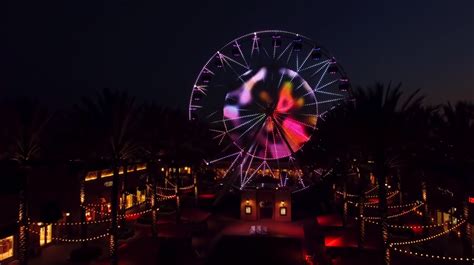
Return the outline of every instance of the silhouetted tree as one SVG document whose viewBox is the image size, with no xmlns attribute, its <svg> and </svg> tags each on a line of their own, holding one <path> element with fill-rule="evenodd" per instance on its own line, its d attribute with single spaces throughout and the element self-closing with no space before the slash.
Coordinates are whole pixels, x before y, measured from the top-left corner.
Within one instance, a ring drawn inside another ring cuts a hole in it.
<svg viewBox="0 0 474 265">
<path fill-rule="evenodd" d="M 28 187 L 29 180 L 32 168 L 39 163 L 39 159 L 41 154 L 43 135 L 46 126 L 51 117 L 49 111 L 37 101 L 27 98 L 22 98 L 2 104 L 1 119 L 1 123 L 3 127 L 4 137 L 1 139 L 3 148 L 1 158 L 15 161 L 17 165 L 17 177 L 20 178 L 19 205 L 18 211 L 19 233 L 19 252 L 18 256 L 21 265 L 28 264 Z"/>
<path fill-rule="evenodd" d="M 111 265 L 118 265 L 118 208 L 119 186 L 119 171 L 124 165 L 126 161 L 132 158 L 137 147 L 135 141 L 136 125 L 138 117 L 138 109 L 135 103 L 135 98 L 130 96 L 125 92 L 116 90 L 104 89 L 93 98 L 83 98 L 80 104 L 75 106 L 75 111 L 78 115 L 78 122 L 83 128 L 83 136 L 88 141 L 87 146 L 90 148 L 86 155 L 85 159 L 91 161 L 101 160 L 106 162 L 113 170 L 111 199 L 111 216 L 112 218 L 110 230 L 110 247 Z"/>
</svg>

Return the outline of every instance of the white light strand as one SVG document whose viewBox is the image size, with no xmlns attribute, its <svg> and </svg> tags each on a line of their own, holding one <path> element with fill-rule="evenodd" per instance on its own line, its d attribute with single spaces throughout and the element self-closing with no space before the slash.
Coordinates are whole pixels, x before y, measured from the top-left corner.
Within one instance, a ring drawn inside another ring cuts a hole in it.
<svg viewBox="0 0 474 265">
<path fill-rule="evenodd" d="M 50 239 L 57 241 L 72 243 L 85 242 L 97 240 L 105 237 L 109 235 L 109 233 L 105 233 L 100 235 L 86 238 L 73 239 L 57 237 L 53 237 Z M 40 232 L 34 230 L 29 228 L 27 228 L 27 230 L 35 234 L 40 235 Z"/>
<path fill-rule="evenodd" d="M 424 238 L 413 240 L 406 241 L 396 242 L 390 244 L 391 248 L 393 246 L 407 245 L 416 244 L 423 242 L 429 241 L 444 235 L 447 234 L 453 230 L 457 228 L 466 222 L 465 220 L 461 220 L 459 223 L 448 229 L 435 235 Z"/>
<path fill-rule="evenodd" d="M 419 204 L 410 209 L 407 210 L 393 215 L 387 216 L 387 219 L 391 219 L 399 217 L 407 214 L 411 212 L 415 211 L 424 204 L 423 202 L 419 202 Z M 381 219 L 381 217 L 375 216 L 363 216 L 364 219 L 369 220 L 377 220 Z"/>
<path fill-rule="evenodd" d="M 457 261 L 465 261 L 469 262 L 470 261 L 474 261 L 474 257 L 461 257 L 443 256 L 425 253 L 421 253 L 413 251 L 405 250 L 407 249 L 402 249 L 394 247 L 391 246 L 392 249 L 403 254 L 407 254 L 409 255 L 422 257 L 427 258 L 442 260 Z"/>
<path fill-rule="evenodd" d="M 442 227 L 447 225 L 451 225 L 455 224 L 455 223 L 447 221 L 442 223 L 429 225 L 398 225 L 388 224 L 388 227 L 396 229 L 424 229 Z M 366 222 L 376 225 L 381 225 L 381 223 L 373 220 L 374 219 L 365 219 Z"/>
</svg>

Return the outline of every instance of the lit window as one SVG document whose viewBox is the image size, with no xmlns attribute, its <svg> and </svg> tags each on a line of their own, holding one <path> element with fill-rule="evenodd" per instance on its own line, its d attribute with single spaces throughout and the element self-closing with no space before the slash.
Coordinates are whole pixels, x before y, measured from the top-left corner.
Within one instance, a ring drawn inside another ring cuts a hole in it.
<svg viewBox="0 0 474 265">
<path fill-rule="evenodd" d="M 46 243 L 50 243 L 52 240 L 52 224 L 51 224 L 47 226 L 46 237 Z"/>
<path fill-rule="evenodd" d="M 42 246 L 51 242 L 52 240 L 52 226 L 50 223 L 49 225 L 40 227 L 40 246 Z"/>
<path fill-rule="evenodd" d="M 102 170 L 101 174 L 101 178 L 104 178 L 113 176 L 113 170 L 107 169 L 106 170 Z"/>
<path fill-rule="evenodd" d="M 0 239 L 0 261 L 6 260 L 7 259 L 13 256 L 14 242 L 14 237 L 12 236 L 11 236 L 4 238 Z"/>
<path fill-rule="evenodd" d="M 247 205 L 246 207 L 245 205 L 245 214 L 249 215 L 252 214 L 252 207 Z"/>
<path fill-rule="evenodd" d="M 40 233 L 39 238 L 40 242 L 40 246 L 44 246 L 42 245 L 46 244 L 46 236 L 45 238 L 46 232 L 46 228 L 47 227 L 44 226 L 40 227 Z"/>
<path fill-rule="evenodd" d="M 113 185 L 113 181 L 106 181 L 105 183 L 104 181 L 104 186 L 107 187 L 112 187 Z"/>
<path fill-rule="evenodd" d="M 280 215 L 282 216 L 286 216 L 287 214 L 287 207 L 280 207 Z"/>
<path fill-rule="evenodd" d="M 96 171 L 90 171 L 90 173 L 89 171 L 85 177 L 85 181 L 89 181 L 97 179 L 98 172 Z"/>
<path fill-rule="evenodd" d="M 126 199 L 126 207 L 127 209 L 132 207 L 133 205 L 133 195 L 131 194 L 127 194 Z"/>
</svg>

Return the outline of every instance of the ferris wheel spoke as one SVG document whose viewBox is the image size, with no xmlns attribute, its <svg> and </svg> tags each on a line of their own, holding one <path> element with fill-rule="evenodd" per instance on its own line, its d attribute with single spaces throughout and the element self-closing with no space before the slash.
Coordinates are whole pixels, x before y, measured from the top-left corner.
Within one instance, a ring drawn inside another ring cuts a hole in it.
<svg viewBox="0 0 474 265">
<path fill-rule="evenodd" d="M 322 61 L 307 67 L 299 70 L 299 72 L 302 72 L 313 68 L 321 65 L 326 65 L 324 64 L 329 63 L 330 60 L 328 59 L 323 61 Z"/>
<path fill-rule="evenodd" d="M 207 68 L 208 67 L 204 67 L 203 71 L 201 72 L 205 73 L 209 73 L 213 75 L 215 75 L 215 73 Z"/>
<path fill-rule="evenodd" d="M 265 139 L 264 155 L 264 156 L 262 157 L 267 158 L 268 146 L 268 133 L 266 133 L 265 136 L 266 136 Z M 268 118 L 267 116 L 267 120 L 268 122 Z"/>
<path fill-rule="evenodd" d="M 262 47 L 261 47 L 267 57 L 270 58 L 270 56 L 266 48 L 262 45 Z"/>
<path fill-rule="evenodd" d="M 299 84 L 301 85 L 298 85 L 295 89 L 296 92 L 298 90 L 306 84 L 308 83 L 305 81 L 303 81 Z"/>
<path fill-rule="evenodd" d="M 245 172 L 244 181 L 246 180 L 252 164 L 255 157 L 255 155 L 257 148 L 255 143 L 253 143 L 253 154 L 251 155 L 250 156 L 250 160 L 248 164 L 247 169 Z M 251 150 L 250 148 L 249 153 L 250 154 Z"/>
<path fill-rule="evenodd" d="M 345 95 L 341 94 L 330 92 L 318 90 L 315 90 L 316 93 L 321 94 L 330 95 L 340 97 L 345 97 L 343 96 Z"/>
<path fill-rule="evenodd" d="M 315 126 L 311 124 L 300 121 L 296 119 L 292 119 L 299 124 L 312 129 L 315 129 Z M 279 113 L 275 113 L 277 114 L 276 118 L 280 120 L 282 120 L 282 117 L 280 117 L 281 114 Z"/>
<path fill-rule="evenodd" d="M 337 79 L 334 80 L 329 82 L 321 86 L 315 88 L 314 91 L 317 92 L 321 91 L 322 89 L 331 85 L 337 82 L 339 80 Z"/>
<path fill-rule="evenodd" d="M 240 128 L 256 120 L 258 120 L 251 126 L 253 126 L 261 120 L 260 118 L 266 114 L 260 114 L 259 116 L 252 118 L 252 119 L 237 126 L 232 128 L 232 129 L 224 131 L 220 130 L 212 129 L 208 129 L 214 132 L 218 132 L 219 134 L 213 137 L 214 141 L 216 139 L 221 138 L 221 140 L 218 142 L 221 143 L 223 139 L 222 138 L 227 134 Z"/>
<path fill-rule="evenodd" d="M 243 77 L 243 74 L 239 74 L 232 66 L 230 63 L 224 60 L 225 63 L 231 70 L 242 83 L 245 83 L 245 80 L 241 77 Z"/>
<path fill-rule="evenodd" d="M 318 105 L 330 103 L 344 100 L 344 98 L 337 98 L 333 99 L 327 100 L 311 103 L 306 104 L 303 106 L 307 106 Z"/>
<path fill-rule="evenodd" d="M 250 55 L 252 58 L 255 50 L 259 53 L 260 51 L 260 47 L 258 45 L 258 38 L 256 34 L 255 34 L 253 38 L 253 40 L 251 50 L 251 55 Z"/>
<path fill-rule="evenodd" d="M 297 67 L 297 72 L 301 71 L 301 69 L 305 64 L 308 59 L 311 55 L 312 50 L 310 50 L 305 58 L 299 67 Z"/>
<path fill-rule="evenodd" d="M 284 141 L 284 142 L 287 146 L 291 154 L 295 153 L 294 152 L 294 151 L 289 143 L 287 138 L 285 137 L 283 129 L 279 126 L 281 125 L 273 116 L 272 119 L 276 128 L 277 128 L 277 132 Z"/>
<path fill-rule="evenodd" d="M 286 52 L 290 47 L 291 45 L 291 41 L 282 52 L 277 58 L 276 60 L 280 60 L 281 58 Z"/>
<path fill-rule="evenodd" d="M 212 164 L 226 159 L 236 156 L 238 156 L 242 154 L 242 152 L 238 151 L 240 152 L 236 152 L 220 158 L 213 160 L 208 162 L 208 164 Z"/>
<path fill-rule="evenodd" d="M 259 116 L 255 117 L 250 120 L 243 123 L 237 126 L 232 128 L 232 129 L 225 131 L 228 133 L 232 132 L 252 122 L 254 122 L 250 127 L 252 127 L 256 125 L 265 115 L 266 114 L 260 114 Z M 255 122 L 253 121 L 257 121 Z"/>
<path fill-rule="evenodd" d="M 203 85 L 195 85 L 195 87 L 193 91 L 196 91 L 201 93 L 206 96 L 207 96 L 207 87 L 209 86 Z"/>
<path fill-rule="evenodd" d="M 251 130 L 259 123 L 262 121 L 265 115 L 266 114 L 262 114 L 262 115 L 258 121 L 253 124 L 245 131 L 235 140 L 233 141 L 234 143 L 241 139 L 241 138 Z"/>
<path fill-rule="evenodd" d="M 218 52 L 218 54 L 224 61 L 225 62 L 229 65 L 231 64 L 228 62 L 231 62 L 246 69 L 246 70 L 250 70 L 251 69 L 247 66 L 235 60 L 224 54 L 220 52 Z"/>
<path fill-rule="evenodd" d="M 297 143 L 296 142 L 290 134 L 285 131 L 282 124 L 278 121 L 276 121 L 277 125 L 276 126 L 278 130 L 278 131 L 281 135 L 281 137 L 284 141 L 285 143 L 288 147 L 292 154 L 296 151 L 294 150 L 293 150 L 292 146 L 290 143 L 291 140 L 291 143 L 295 144 L 296 147 L 297 145 Z"/>
<path fill-rule="evenodd" d="M 260 113 L 254 113 L 256 114 L 251 114 L 240 116 L 239 117 L 223 119 L 212 121 L 209 123 L 218 123 L 222 122 L 238 120 L 248 118 L 258 116 L 263 114 Z"/>
<path fill-rule="evenodd" d="M 236 39 L 235 43 L 236 47 L 237 47 L 242 58 L 245 64 L 246 68 L 246 69 L 250 69 L 249 65 L 241 49 L 239 44 L 238 43 Z"/>
<path fill-rule="evenodd" d="M 299 67 L 299 53 L 296 53 L 296 69 L 295 67 L 296 71 L 298 71 Z"/>
<path fill-rule="evenodd" d="M 260 169 L 263 165 L 263 161 L 255 170 L 244 182 L 245 183 L 241 184 L 241 188 L 244 188 Z"/>
<path fill-rule="evenodd" d="M 337 82 L 339 80 L 337 79 L 330 81 L 325 84 L 320 86 L 316 86 L 313 90 L 308 92 L 304 95 L 302 96 L 305 96 L 313 93 L 314 92 L 319 93 L 320 91 L 322 95 L 325 92 L 323 91 L 322 90 L 322 89 L 331 85 Z M 326 94 L 330 95 L 332 93 L 328 92 Z M 341 96 L 343 96 L 342 94 Z"/>
<path fill-rule="evenodd" d="M 235 157 L 233 161 L 230 165 L 226 170 L 224 174 L 224 176 L 227 176 L 228 172 L 233 168 L 234 168 L 235 163 L 237 162 L 242 155 L 242 152 L 239 152 L 237 156 Z"/>
<path fill-rule="evenodd" d="M 293 49 L 291 49 L 289 53 L 289 55 L 286 61 L 287 65 L 289 63 L 291 56 L 293 52 Z"/>
<path fill-rule="evenodd" d="M 326 74 L 330 64 L 328 63 L 327 63 L 324 68 L 324 70 L 315 87 L 316 88 L 318 88 L 321 82 Z M 319 68 L 318 71 L 320 71 Z"/>
</svg>

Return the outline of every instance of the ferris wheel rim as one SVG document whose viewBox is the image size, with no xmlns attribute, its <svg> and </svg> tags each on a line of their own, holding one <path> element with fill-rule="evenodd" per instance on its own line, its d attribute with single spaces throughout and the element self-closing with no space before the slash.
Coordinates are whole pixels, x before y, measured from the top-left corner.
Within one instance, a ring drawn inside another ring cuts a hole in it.
<svg viewBox="0 0 474 265">
<path fill-rule="evenodd" d="M 223 50 L 230 45 L 240 40 L 251 36 L 260 34 L 277 33 L 286 34 L 294 36 L 299 37 L 310 43 L 315 47 L 319 48 L 327 58 L 331 58 L 335 59 L 331 52 L 319 43 L 308 37 L 304 35 L 290 31 L 284 30 L 272 30 L 268 29 L 264 30 L 256 31 L 242 35 L 228 42 L 222 46 L 213 53 L 211 55 L 199 72 L 193 84 L 193 88 L 189 99 L 188 108 L 188 120 L 192 120 L 191 110 L 190 106 L 192 105 L 193 96 L 198 83 L 203 73 L 207 68 L 207 67 L 218 53 Z M 340 63 L 336 60 L 336 65 L 342 76 L 348 77 L 346 72 Z"/>
</svg>

